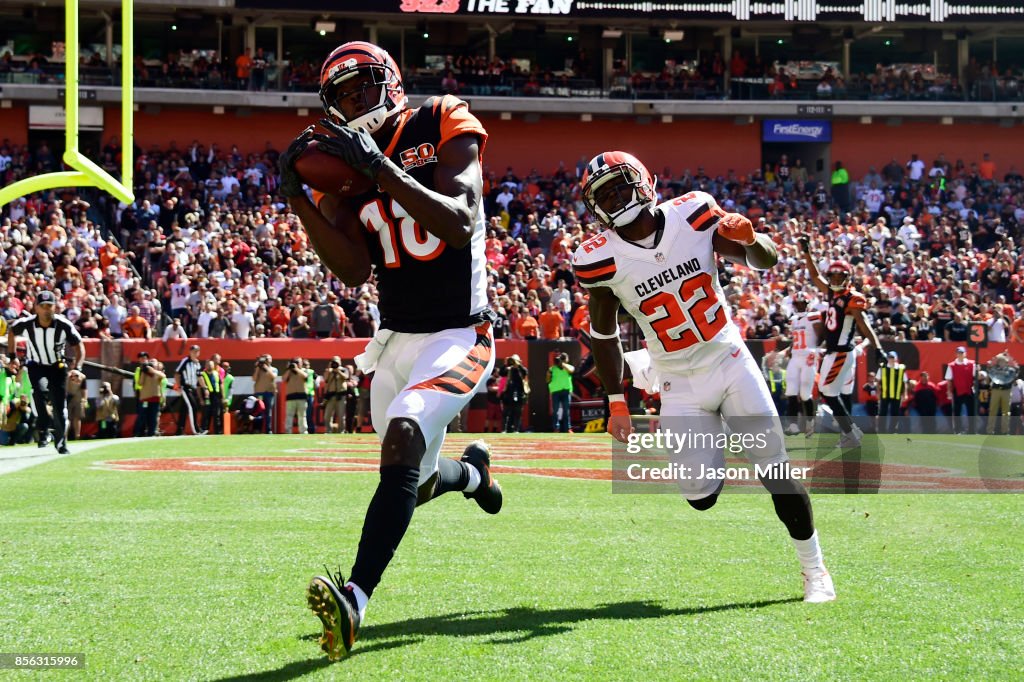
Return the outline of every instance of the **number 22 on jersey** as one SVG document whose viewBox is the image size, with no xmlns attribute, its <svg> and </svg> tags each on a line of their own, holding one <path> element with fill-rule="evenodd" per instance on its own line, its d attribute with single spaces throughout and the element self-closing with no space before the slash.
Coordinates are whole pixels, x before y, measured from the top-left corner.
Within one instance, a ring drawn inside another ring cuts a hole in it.
<svg viewBox="0 0 1024 682">
<path fill-rule="evenodd" d="M 677 294 L 665 291 L 660 292 L 640 302 L 640 311 L 649 318 L 661 311 L 663 316 L 648 320 L 666 352 L 672 352 L 685 349 L 696 343 L 710 340 L 722 330 L 727 320 L 722 305 L 718 308 L 709 322 L 707 315 L 708 310 L 718 302 L 712 284 L 711 276 L 703 272 L 683 281 Z"/>
<path fill-rule="evenodd" d="M 401 266 L 401 251 L 415 259 L 423 261 L 433 260 L 444 250 L 445 245 L 440 238 L 424 229 L 397 201 L 391 199 L 387 208 L 381 199 L 377 198 L 363 206 L 359 214 L 360 221 L 372 232 L 376 232 L 380 239 L 385 267 L 396 268 Z"/>
</svg>

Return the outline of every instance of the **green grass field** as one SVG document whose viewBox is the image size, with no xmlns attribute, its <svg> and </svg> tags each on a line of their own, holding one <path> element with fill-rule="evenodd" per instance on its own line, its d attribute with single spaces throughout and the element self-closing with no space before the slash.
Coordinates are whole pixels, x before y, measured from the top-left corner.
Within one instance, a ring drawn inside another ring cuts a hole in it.
<svg viewBox="0 0 1024 682">
<path fill-rule="evenodd" d="M 319 623 L 305 608 L 305 584 L 325 564 L 349 571 L 367 503 L 375 485 L 375 437 L 321 436 L 217 437 L 119 442 L 0 476 L 0 652 L 83 653 L 87 667 L 65 676 L 100 680 L 345 679 L 398 680 L 959 679 L 1019 679 L 1024 660 L 1024 496 L 960 494 L 816 495 L 816 522 L 840 598 L 832 604 L 805 605 L 793 548 L 765 495 L 725 495 L 711 512 L 695 513 L 676 495 L 612 495 L 610 481 L 498 472 L 506 495 L 503 512 L 492 518 L 455 493 L 418 509 L 409 533 L 374 597 L 352 657 L 330 665 L 317 646 Z M 523 436 L 492 437 L 497 464 L 530 469 L 608 469 L 607 459 L 566 460 L 577 449 L 598 453 L 610 450 L 605 436 Z M 936 441 L 901 442 L 898 448 L 918 459 L 941 448 Z M 156 459 L 166 470 L 143 470 L 145 461 L 120 470 L 103 462 Z M 451 436 L 445 454 L 458 455 L 469 436 Z M 0 670 L 0 678 L 21 679 L 21 671 Z M 359 472 L 303 471 L 333 468 Z M 210 470 L 249 467 L 258 471 Z"/>
</svg>

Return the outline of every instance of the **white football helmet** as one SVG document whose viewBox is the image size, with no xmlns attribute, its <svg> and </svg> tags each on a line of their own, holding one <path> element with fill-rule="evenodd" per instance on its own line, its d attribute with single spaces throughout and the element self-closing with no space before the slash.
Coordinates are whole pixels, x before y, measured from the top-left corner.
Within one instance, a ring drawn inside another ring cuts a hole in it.
<svg viewBox="0 0 1024 682">
<path fill-rule="evenodd" d="M 633 155 L 619 151 L 609 151 L 595 156 L 588 164 L 582 178 L 582 198 L 588 209 L 608 227 L 621 228 L 633 222 L 645 207 L 652 205 L 656 202 L 655 179 L 642 163 Z"/>
</svg>

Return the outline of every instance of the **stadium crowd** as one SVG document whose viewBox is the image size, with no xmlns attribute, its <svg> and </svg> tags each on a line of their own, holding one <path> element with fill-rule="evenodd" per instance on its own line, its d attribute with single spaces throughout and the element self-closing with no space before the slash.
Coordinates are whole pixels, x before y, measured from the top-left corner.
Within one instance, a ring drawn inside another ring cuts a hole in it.
<svg viewBox="0 0 1024 682">
<path fill-rule="evenodd" d="M 481 96 L 509 96 L 598 97 L 654 99 L 835 99 L 1019 101 L 1024 95 L 1024 66 L 969 59 L 961 78 L 951 73 L 937 73 L 931 64 L 877 64 L 873 71 L 855 71 L 845 78 L 838 72 L 838 66 L 815 68 L 813 62 L 776 62 L 762 57 L 760 53 L 737 49 L 728 57 L 717 51 L 701 51 L 696 59 L 674 58 L 654 66 L 627 69 L 624 60 L 617 60 L 605 91 L 589 56 L 581 47 L 565 69 L 542 68 L 537 59 L 490 58 L 480 53 L 452 54 L 426 68 L 409 65 L 405 71 L 406 89 L 414 93 L 445 93 Z M 171 50 L 162 59 L 135 57 L 135 87 L 311 92 L 317 90 L 320 64 L 302 57 L 281 63 L 260 47 L 234 55 L 218 55 L 215 50 Z M 0 58 L 0 82 L 60 83 L 63 79 L 63 60 L 39 52 L 15 58 L 8 50 Z M 119 64 L 108 65 L 98 51 L 80 58 L 80 70 L 84 85 L 115 85 L 119 79 Z"/>
<path fill-rule="evenodd" d="M 348 286 L 324 270 L 295 217 L 275 193 L 277 152 L 270 144 L 256 153 L 196 143 L 180 150 L 175 143 L 138 153 L 135 204 L 118 206 L 102 193 L 71 189 L 20 199 L 4 207 L 0 262 L 0 311 L 8 321 L 20 316 L 38 289 L 51 287 L 59 293 L 59 310 L 88 338 L 314 338 L 371 337 L 380 321 L 374 282 Z M 657 172 L 663 198 L 703 189 L 727 210 L 743 212 L 774 236 L 781 258 L 774 270 L 754 275 L 742 268 L 724 266 L 720 278 L 734 319 L 748 339 L 785 339 L 793 293 L 810 289 L 794 241 L 800 233 L 812 233 L 823 261 L 844 256 L 854 266 L 853 284 L 869 297 L 871 319 L 882 341 L 967 340 L 967 320 L 985 320 L 990 341 L 1024 340 L 1024 247 L 1024 178 L 1014 167 L 1000 169 L 988 158 L 949 161 L 940 153 L 928 164 L 922 158 L 890 159 L 835 193 L 784 156 L 764 168 L 709 177 L 702 168 Z M 485 247 L 489 268 L 489 298 L 498 318 L 496 338 L 528 339 L 577 338 L 589 328 L 586 298 L 571 270 L 570 257 L 576 246 L 596 230 L 581 200 L 578 181 L 585 159 L 549 172 L 485 169 L 485 209 L 489 222 Z M 43 170 L 57 170 L 57 161 L 45 144 L 31 150 L 6 140 L 0 143 L 0 172 L 4 184 Z M 101 164 L 115 172 L 121 151 L 114 138 L 100 151 Z"/>
</svg>

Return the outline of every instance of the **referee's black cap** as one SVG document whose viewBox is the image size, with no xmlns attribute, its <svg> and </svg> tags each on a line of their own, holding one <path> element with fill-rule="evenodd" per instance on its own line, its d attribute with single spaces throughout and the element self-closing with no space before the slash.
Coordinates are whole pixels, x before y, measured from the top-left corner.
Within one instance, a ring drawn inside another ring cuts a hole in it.
<svg viewBox="0 0 1024 682">
<path fill-rule="evenodd" d="M 37 293 L 35 302 L 37 305 L 46 304 L 53 305 L 56 303 L 56 299 L 52 291 L 46 290 L 42 290 Z"/>
</svg>

